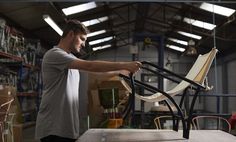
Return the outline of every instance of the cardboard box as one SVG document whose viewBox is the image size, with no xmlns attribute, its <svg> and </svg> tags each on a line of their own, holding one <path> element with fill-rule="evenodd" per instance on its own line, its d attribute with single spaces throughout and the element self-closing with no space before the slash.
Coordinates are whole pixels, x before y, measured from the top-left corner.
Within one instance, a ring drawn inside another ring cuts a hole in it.
<svg viewBox="0 0 236 142">
<path fill-rule="evenodd" d="M 123 119 L 109 119 L 109 120 L 107 128 L 118 128 L 122 126 L 123 124 Z"/>
<path fill-rule="evenodd" d="M 99 89 L 119 88 L 119 97 L 120 101 L 123 100 L 124 100 L 122 104 L 121 109 L 119 108 L 117 109 L 122 111 L 124 107 L 123 105 L 127 104 L 124 102 L 128 99 L 127 95 L 127 91 L 126 90 L 120 81 L 119 77 L 109 77 L 101 75 L 98 76 L 93 74 L 89 74 L 88 89 L 89 90 L 88 95 L 88 108 L 90 119 L 90 127 L 99 127 L 101 123 L 102 122 L 107 119 L 107 116 L 104 115 L 104 110 L 101 105 L 99 98 Z"/>
<path fill-rule="evenodd" d="M 103 120 L 103 116 L 104 118 L 103 113 L 104 109 L 101 106 L 99 100 L 98 91 L 96 90 L 91 90 L 89 94 L 89 104 L 88 108 L 90 119 L 90 126 L 91 128 L 95 128 L 99 126 L 99 125 Z"/>
<path fill-rule="evenodd" d="M 13 140 L 11 139 L 14 139 L 14 142 L 23 142 L 23 133 L 22 132 L 23 128 L 23 124 L 13 124 L 13 138 L 11 134 L 8 134 L 7 139 L 5 142 L 12 142 Z"/>
<path fill-rule="evenodd" d="M 13 127 L 14 141 L 15 142 L 23 142 L 23 132 L 22 134 L 23 128 L 23 124 L 14 124 Z"/>
<path fill-rule="evenodd" d="M 13 119 L 13 120 L 10 125 L 12 125 L 13 133 L 14 142 L 22 142 L 22 129 L 23 125 L 22 123 L 23 121 L 22 114 L 20 106 L 20 104 L 16 95 L 17 89 L 16 91 L 16 87 L 7 85 L 1 85 L 0 83 L 0 104 L 7 103 L 5 102 L 12 100 L 10 99 L 14 99 L 14 100 L 11 105 L 9 110 L 9 114 L 14 114 Z M 9 133 L 5 138 L 6 138 L 6 141 L 4 142 L 12 142 L 12 136 L 10 132 Z M 8 117 L 9 119 L 11 118 L 9 117 Z M 1 142 L 1 139 L 0 141 Z"/>
<path fill-rule="evenodd" d="M 16 94 L 16 87 L 8 85 L 4 85 L 0 84 L 0 96 L 15 96 Z"/>
<path fill-rule="evenodd" d="M 15 114 L 14 118 L 13 123 L 14 124 L 22 123 L 23 122 L 22 113 L 20 106 L 20 104 L 17 96 L 16 95 L 16 87 L 5 85 L 0 85 L 0 104 L 7 103 L 5 102 L 12 100 L 10 99 L 14 99 L 14 100 L 11 105 L 9 112 L 9 113 L 13 113 Z"/>
</svg>

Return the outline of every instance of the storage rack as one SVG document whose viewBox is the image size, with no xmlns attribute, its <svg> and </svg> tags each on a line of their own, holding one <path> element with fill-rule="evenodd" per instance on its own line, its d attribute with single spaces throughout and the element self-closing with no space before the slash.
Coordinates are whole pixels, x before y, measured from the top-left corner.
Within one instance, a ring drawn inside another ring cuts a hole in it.
<svg viewBox="0 0 236 142">
<path fill-rule="evenodd" d="M 0 51 L 0 55 L 1 63 L 10 68 L 10 71 L 14 73 L 17 72 L 15 75 L 17 76 L 17 84 L 14 85 L 17 86 L 17 96 L 19 100 L 21 107 L 21 109 L 24 102 L 26 101 L 23 101 L 29 99 L 27 98 L 35 99 L 35 108 L 31 108 L 22 110 L 22 114 L 24 119 L 24 128 L 27 127 L 31 126 L 35 124 L 36 113 L 38 110 L 40 100 L 40 90 L 41 86 L 40 79 L 40 68 L 31 64 L 24 63 L 24 59 L 21 57 L 8 53 L 7 53 Z M 22 81 L 23 69 L 26 68 L 30 70 L 38 72 L 37 73 L 37 88 L 32 92 L 24 92 L 22 88 Z M 3 62 L 5 61 L 7 61 L 8 62 Z"/>
</svg>

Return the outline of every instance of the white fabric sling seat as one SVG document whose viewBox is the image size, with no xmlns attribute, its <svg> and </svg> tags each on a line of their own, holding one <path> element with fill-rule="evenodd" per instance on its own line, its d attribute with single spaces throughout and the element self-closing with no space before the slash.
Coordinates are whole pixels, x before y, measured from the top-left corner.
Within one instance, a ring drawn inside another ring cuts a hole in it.
<svg viewBox="0 0 236 142">
<path fill-rule="evenodd" d="M 197 59 L 188 73 L 185 78 L 186 78 L 195 82 L 203 86 L 207 89 L 209 89 L 209 88 L 206 83 L 205 85 L 204 82 L 205 80 L 208 72 L 213 61 L 218 50 L 215 48 L 213 48 L 210 52 L 203 55 L 199 55 Z M 168 98 L 161 93 L 158 92 L 150 96 L 144 96 L 137 94 L 135 94 L 135 97 L 142 100 L 149 102 L 159 102 L 167 99 Z M 168 94 L 173 97 L 174 96 L 181 93 L 188 87 L 192 84 L 188 82 L 183 80 L 176 86 L 172 89 L 166 92 Z M 125 81 L 121 79 L 121 81 L 125 88 L 131 93 L 131 89 L 130 87 Z"/>
</svg>

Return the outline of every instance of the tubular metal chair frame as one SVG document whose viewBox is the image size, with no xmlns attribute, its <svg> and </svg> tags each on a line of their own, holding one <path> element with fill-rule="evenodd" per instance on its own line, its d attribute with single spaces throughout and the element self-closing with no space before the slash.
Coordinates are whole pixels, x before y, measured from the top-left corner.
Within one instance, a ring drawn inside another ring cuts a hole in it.
<svg viewBox="0 0 236 142">
<path fill-rule="evenodd" d="M 201 56 L 203 56 L 205 63 L 200 65 L 202 65 L 202 69 L 199 69 L 199 72 L 194 73 L 198 73 L 191 79 L 188 77 L 191 75 L 191 71 L 196 71 L 193 69 L 199 68 L 195 66 L 192 67 L 190 71 L 186 77 L 183 77 L 172 72 L 166 69 L 160 67 L 156 65 L 145 61 L 141 63 L 149 65 L 157 69 L 159 71 L 157 71 L 144 67 L 141 68 L 151 72 L 158 75 L 159 76 L 180 84 L 177 85 L 179 85 L 182 83 L 185 87 L 180 90 L 176 93 L 174 95 L 157 88 L 134 79 L 134 78 L 131 73 L 130 77 L 125 76 L 121 74 L 120 77 L 121 77 L 131 83 L 131 91 L 132 97 L 136 96 L 142 100 L 146 100 L 144 96 L 137 96 L 139 95 L 135 93 L 135 85 L 139 86 L 151 92 L 156 94 L 156 92 L 160 93 L 161 98 L 153 99 L 154 101 L 152 102 L 159 101 L 164 101 L 167 105 L 172 115 L 173 119 L 173 130 L 178 131 L 178 127 L 179 119 L 182 121 L 183 129 L 183 137 L 187 139 L 189 138 L 190 129 L 191 123 L 193 116 L 193 111 L 196 100 L 199 93 L 201 91 L 209 90 L 208 83 L 205 82 L 206 78 L 206 76 L 213 61 L 217 52 L 217 49 L 213 48 L 210 52 L 204 55 L 199 55 L 198 59 L 197 59 L 195 63 L 197 62 L 201 62 Z M 185 117 L 182 109 L 185 97 L 189 88 L 194 89 L 195 91 L 188 113 L 188 117 Z M 181 100 L 178 106 L 178 104 L 177 104 L 173 98 L 173 96 L 183 93 L 182 94 Z M 170 100 L 177 110 L 177 115 L 175 114 L 174 113 L 170 105 L 167 100 Z M 183 80 L 180 82 L 170 77 L 169 76 L 170 75 Z M 200 73 L 201 77 L 199 79 L 199 75 Z"/>
</svg>

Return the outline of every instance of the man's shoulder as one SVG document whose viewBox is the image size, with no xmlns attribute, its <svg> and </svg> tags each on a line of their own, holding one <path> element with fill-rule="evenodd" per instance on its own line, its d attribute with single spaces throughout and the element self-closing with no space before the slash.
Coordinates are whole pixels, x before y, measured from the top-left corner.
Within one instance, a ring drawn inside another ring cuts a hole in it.
<svg viewBox="0 0 236 142">
<path fill-rule="evenodd" d="M 62 49 L 57 47 L 53 47 L 53 48 L 48 50 L 45 54 L 43 58 L 45 59 L 43 60 L 58 60 L 67 58 L 71 58 L 76 59 L 76 57 L 72 54 L 67 53 L 67 52 Z"/>
<path fill-rule="evenodd" d="M 59 54 L 65 54 L 65 52 L 59 48 L 58 47 L 54 47 L 50 49 L 45 53 L 45 56 Z"/>
<path fill-rule="evenodd" d="M 55 46 L 55 47 L 52 48 L 47 51 L 46 53 L 56 52 L 60 52 L 61 50 L 61 49 Z"/>
</svg>

